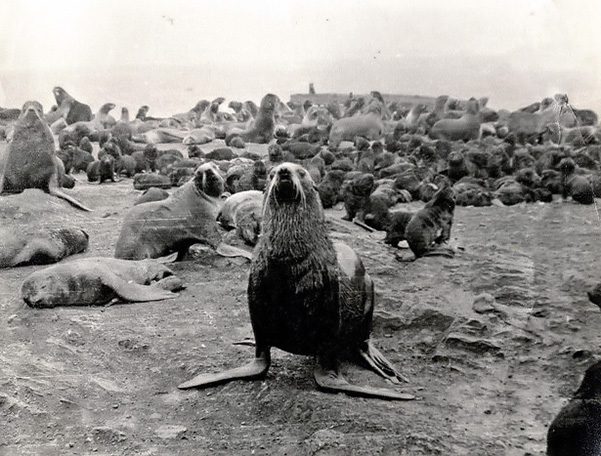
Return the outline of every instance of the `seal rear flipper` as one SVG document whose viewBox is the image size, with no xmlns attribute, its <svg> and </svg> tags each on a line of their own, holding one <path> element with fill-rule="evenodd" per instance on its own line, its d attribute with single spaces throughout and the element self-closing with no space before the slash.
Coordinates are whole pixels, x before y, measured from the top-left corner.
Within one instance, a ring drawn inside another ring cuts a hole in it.
<svg viewBox="0 0 601 456">
<path fill-rule="evenodd" d="M 155 287 L 140 285 L 134 282 L 128 282 L 120 278 L 108 269 L 104 269 L 101 278 L 102 283 L 113 290 L 119 297 L 127 301 L 136 302 L 158 301 L 160 300 L 177 298 L 177 294 Z"/>
<path fill-rule="evenodd" d="M 252 253 L 240 248 L 232 246 L 223 242 L 221 242 L 215 250 L 220 256 L 227 257 L 243 257 L 250 260 L 252 259 Z"/>
<path fill-rule="evenodd" d="M 358 396 L 372 398 L 376 398 L 392 400 L 414 400 L 416 396 L 405 393 L 401 393 L 388 389 L 360 386 L 350 384 L 342 375 L 335 371 L 326 369 L 319 365 L 314 369 L 314 379 L 319 387 L 326 391 L 336 393 L 341 392 L 353 396 Z"/>
<path fill-rule="evenodd" d="M 192 379 L 177 386 L 180 389 L 187 389 L 191 388 L 215 386 L 221 384 L 234 380 L 238 380 L 242 379 L 251 380 L 262 378 L 265 376 L 270 366 L 270 355 L 264 355 L 256 358 L 252 361 L 240 367 L 227 370 L 219 373 L 203 374 L 199 374 Z"/>
<path fill-rule="evenodd" d="M 383 377 L 389 380 L 393 383 L 399 383 L 399 380 L 409 383 L 408 378 L 401 374 L 387 358 L 375 347 L 371 343 L 369 340 L 364 343 L 364 346 L 359 348 L 358 352 L 361 358 L 365 360 L 371 369 Z"/>
<path fill-rule="evenodd" d="M 49 193 L 52 195 L 62 199 L 68 202 L 75 207 L 84 211 L 93 212 L 93 210 L 85 206 L 74 198 L 64 193 L 56 188 L 50 188 Z"/>
</svg>

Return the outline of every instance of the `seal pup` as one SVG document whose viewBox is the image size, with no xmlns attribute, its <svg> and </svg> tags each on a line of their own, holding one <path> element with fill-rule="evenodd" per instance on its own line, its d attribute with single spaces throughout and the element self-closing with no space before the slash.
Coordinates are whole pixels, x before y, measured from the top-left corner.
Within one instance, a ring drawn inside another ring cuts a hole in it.
<svg viewBox="0 0 601 456">
<path fill-rule="evenodd" d="M 181 389 L 210 386 L 238 379 L 257 379 L 265 377 L 271 362 L 270 350 L 274 347 L 296 354 L 317 356 L 317 365 L 313 375 L 317 385 L 328 392 L 343 392 L 348 394 L 387 399 L 410 400 L 414 396 L 387 389 L 351 385 L 338 370 L 338 359 L 349 353 L 359 353 L 372 370 L 396 383 L 403 377 L 369 340 L 374 303 L 374 285 L 357 254 L 345 244 L 332 242 L 329 237 L 324 213 L 317 192 L 308 172 L 298 164 L 284 163 L 271 170 L 263 207 L 263 232 L 254 251 L 249 275 L 248 298 L 250 316 L 256 343 L 256 358 L 251 362 L 241 367 L 214 374 L 201 374 L 189 381 L 178 385 Z"/>
<path fill-rule="evenodd" d="M 50 308 L 58 306 L 86 306 L 107 304 L 115 298 L 132 302 L 155 301 L 174 298 L 178 296 L 165 288 L 182 289 L 181 281 L 162 281 L 168 277 L 173 276 L 173 272 L 162 263 L 172 261 L 175 255 L 159 260 L 132 261 L 101 257 L 84 258 L 55 265 L 36 271 L 26 278 L 21 287 L 21 297 L 29 306 L 37 308 Z M 150 286 L 154 281 L 156 285 Z"/>
<path fill-rule="evenodd" d="M 23 231 L 22 227 L 16 228 L 5 227 L 0 229 L 0 268 L 28 265 L 39 265 L 57 262 L 68 256 L 85 251 L 88 246 L 89 238 L 86 232 L 82 230 L 69 228 L 59 229 L 41 230 L 35 233 Z"/>
<path fill-rule="evenodd" d="M 92 211 L 72 197 L 62 192 L 59 188 L 58 171 L 56 161 L 56 155 L 53 135 L 44 119 L 42 105 L 36 101 L 29 101 L 24 104 L 19 119 L 15 122 L 12 141 L 7 145 L 4 156 L 0 156 L 0 193 L 19 193 L 28 188 L 38 188 L 47 193 L 65 200 L 77 208 L 86 211 Z"/>
<path fill-rule="evenodd" d="M 455 206 L 454 194 L 452 188 L 448 186 L 443 186 L 425 206 L 419 211 L 415 215 L 406 226 L 405 231 L 405 237 L 416 259 L 421 257 L 438 255 L 452 257 L 453 255 L 453 250 L 449 248 L 444 248 L 439 245 L 450 239 L 451 230 Z"/>
<path fill-rule="evenodd" d="M 567 405 L 562 408 L 549 427 L 547 435 L 547 456 L 596 456 L 601 454 L 601 360 L 588 367 L 580 386 Z"/>
<path fill-rule="evenodd" d="M 563 158 L 559 164 L 559 166 L 561 173 L 562 195 L 564 200 L 571 196 L 573 200 L 581 204 L 593 204 L 595 195 L 590 180 L 584 175 L 576 173 L 577 168 L 573 158 Z"/>
<path fill-rule="evenodd" d="M 132 207 L 125 216 L 115 250 L 115 258 L 138 260 L 146 258 L 156 258 L 178 251 L 178 259 L 182 258 L 190 246 L 196 243 L 205 243 L 216 249 L 222 240 L 216 220 L 221 202 L 219 198 L 224 188 L 224 182 L 216 165 L 210 161 L 198 167 L 193 178 L 164 200 L 149 202 Z"/>
</svg>

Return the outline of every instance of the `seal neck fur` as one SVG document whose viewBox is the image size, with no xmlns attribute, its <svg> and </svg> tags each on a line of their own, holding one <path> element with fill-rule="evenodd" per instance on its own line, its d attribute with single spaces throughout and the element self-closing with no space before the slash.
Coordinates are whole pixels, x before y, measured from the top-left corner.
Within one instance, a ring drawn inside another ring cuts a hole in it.
<svg viewBox="0 0 601 456">
<path fill-rule="evenodd" d="M 252 267 L 280 273 L 287 270 L 296 278 L 294 285 L 297 293 L 322 288 L 326 282 L 336 283 L 338 276 L 338 265 L 335 249 L 328 235 L 325 217 L 319 196 L 308 172 L 299 165 L 284 163 L 272 170 L 270 183 L 264 198 L 262 232 L 254 254 Z M 280 182 L 278 172 L 283 169 L 289 172 L 291 176 L 284 198 L 277 189 Z M 290 180 L 296 195 L 290 195 Z"/>
</svg>

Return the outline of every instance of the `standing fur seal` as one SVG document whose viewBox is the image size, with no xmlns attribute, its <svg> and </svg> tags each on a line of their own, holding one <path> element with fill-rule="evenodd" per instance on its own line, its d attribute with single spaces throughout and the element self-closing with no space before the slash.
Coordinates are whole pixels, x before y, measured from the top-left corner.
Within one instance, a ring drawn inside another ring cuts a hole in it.
<svg viewBox="0 0 601 456">
<path fill-rule="evenodd" d="M 547 435 L 547 456 L 597 456 L 601 454 L 601 362 L 596 362 L 587 369 L 581 384 L 567 405 L 562 408 L 549 427 Z"/>
<path fill-rule="evenodd" d="M 80 306 L 103 305 L 118 297 L 126 301 L 137 302 L 154 301 L 174 298 L 178 295 L 167 291 L 183 288 L 180 280 L 162 280 L 173 275 L 172 271 L 162 264 L 174 258 L 166 258 L 159 261 L 153 260 L 131 261 L 100 257 L 90 257 L 59 264 L 35 272 L 26 278 L 21 287 L 21 296 L 29 306 L 39 308 L 50 308 L 58 306 Z M 155 285 L 147 286 L 156 281 Z"/>
<path fill-rule="evenodd" d="M 54 263 L 68 256 L 85 251 L 88 246 L 88 236 L 85 231 L 78 229 L 61 229 L 41 230 L 35 233 L 23 232 L 23 228 L 0 228 L 0 268 L 28 265 L 36 265 Z"/>
<path fill-rule="evenodd" d="M 79 122 L 86 122 L 92 120 L 93 116 L 90 106 L 76 100 L 61 87 L 58 86 L 53 88 L 53 93 L 58 106 L 60 107 L 65 101 L 69 101 L 70 108 L 65 118 L 67 124 L 70 125 Z"/>
<path fill-rule="evenodd" d="M 405 231 L 405 236 L 410 248 L 414 254 L 416 258 L 427 256 L 439 255 L 446 256 L 453 256 L 453 251 L 449 248 L 443 248 L 439 245 L 450 239 L 450 235 L 455 205 L 454 195 L 451 187 L 443 186 L 433 197 L 411 220 L 407 225 Z"/>
<path fill-rule="evenodd" d="M 374 302 L 374 286 L 360 259 L 352 249 L 344 244 L 333 244 L 328 235 L 325 217 L 317 192 L 308 172 L 298 164 L 284 163 L 272 169 L 264 201 L 263 232 L 254 251 L 250 272 L 248 290 L 249 311 L 256 343 L 256 358 L 247 365 L 216 374 L 202 374 L 180 385 L 182 389 L 223 383 L 236 379 L 256 379 L 265 377 L 271 362 L 270 351 L 273 346 L 295 354 L 316 356 L 318 364 L 313 374 L 318 386 L 329 392 L 342 392 L 352 395 L 409 401 L 413 396 L 386 389 L 350 385 L 338 370 L 338 361 L 345 353 L 358 353 L 375 372 L 396 383 L 403 377 L 369 341 Z"/>
<path fill-rule="evenodd" d="M 68 195 L 59 190 L 58 174 L 53 136 L 43 116 L 43 107 L 38 101 L 29 101 L 24 104 L 20 117 L 14 125 L 13 137 L 6 149 L 4 156 L 0 156 L 0 193 L 19 193 L 28 188 L 38 188 L 52 195 L 63 199 L 79 209 L 90 211 L 87 207 Z"/>
<path fill-rule="evenodd" d="M 133 206 L 125 216 L 119 237 L 116 244 L 115 258 L 140 260 L 146 258 L 157 258 L 177 251 L 180 260 L 191 245 L 197 243 L 205 243 L 217 249 L 221 239 L 216 220 L 220 203 L 219 197 L 223 191 L 224 182 L 215 163 L 209 162 L 198 167 L 193 178 L 166 199 Z"/>
<path fill-rule="evenodd" d="M 246 142 L 251 142 L 260 144 L 269 143 L 273 138 L 275 130 L 275 113 L 279 106 L 280 102 L 279 98 L 273 94 L 266 94 L 263 98 L 255 119 L 253 120 L 249 129 L 240 133 L 239 136 Z"/>
</svg>

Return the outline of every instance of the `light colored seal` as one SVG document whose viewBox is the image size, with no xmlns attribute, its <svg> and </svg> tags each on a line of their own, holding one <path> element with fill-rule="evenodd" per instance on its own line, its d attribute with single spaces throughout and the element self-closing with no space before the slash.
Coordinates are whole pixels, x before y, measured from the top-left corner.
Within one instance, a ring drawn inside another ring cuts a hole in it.
<svg viewBox="0 0 601 456">
<path fill-rule="evenodd" d="M 441 119 L 435 123 L 430 131 L 429 136 L 433 139 L 440 139 L 453 141 L 462 140 L 466 141 L 476 139 L 478 139 L 480 132 L 479 103 L 475 98 L 470 98 L 467 103 L 467 107 L 465 113 L 458 119 Z"/>
<path fill-rule="evenodd" d="M 133 302 L 155 301 L 174 298 L 178 296 L 162 287 L 175 290 L 183 287 L 180 280 L 162 280 L 173 276 L 173 272 L 158 260 L 131 261 L 99 257 L 90 257 L 58 264 L 35 272 L 26 278 L 21 287 L 21 297 L 29 306 L 39 308 L 50 308 L 58 306 L 86 306 L 106 304 L 116 299 Z M 169 257 L 163 261 L 170 261 Z M 150 286 L 155 281 L 156 285 Z"/>
<path fill-rule="evenodd" d="M 409 400 L 415 397 L 389 389 L 351 385 L 338 370 L 338 360 L 348 354 L 360 355 L 375 372 L 397 384 L 403 377 L 387 359 L 373 346 L 369 338 L 374 307 L 374 285 L 357 254 L 345 244 L 331 242 L 324 213 L 314 184 L 308 172 L 297 164 L 283 163 L 272 170 L 264 201 L 263 232 L 254 251 L 249 277 L 248 294 L 249 311 L 256 343 L 256 358 L 247 365 L 216 374 L 200 374 L 178 388 L 206 387 L 238 379 L 260 379 L 265 377 L 271 364 L 271 347 L 277 347 L 290 353 L 317 356 L 317 362 L 314 377 L 319 387 L 329 392 L 342 392 L 352 395 L 398 400 Z"/>
<path fill-rule="evenodd" d="M 21 115 L 14 126 L 13 136 L 4 153 L 0 158 L 0 193 L 19 193 L 28 188 L 38 188 L 52 195 L 63 199 L 79 209 L 89 211 L 91 210 L 75 199 L 59 190 L 58 172 L 53 135 L 43 117 L 43 107 L 38 101 L 29 101 L 24 104 Z"/>
<path fill-rule="evenodd" d="M 356 136 L 360 136 L 370 140 L 376 140 L 380 139 L 383 133 L 383 123 L 381 118 L 381 114 L 376 111 L 372 111 L 365 114 L 351 117 L 346 117 L 335 121 L 332 125 L 329 136 L 329 144 L 333 147 L 338 147 L 342 141 L 353 141 Z"/>
<path fill-rule="evenodd" d="M 216 218 L 221 204 L 220 197 L 224 187 L 224 182 L 216 165 L 210 161 L 198 167 L 193 178 L 177 190 L 166 199 L 133 206 L 125 216 L 119 237 L 116 244 L 115 258 L 139 260 L 146 258 L 157 258 L 177 251 L 181 259 L 193 243 L 204 243 L 216 248 L 221 241 L 221 235 L 218 229 Z"/>
<path fill-rule="evenodd" d="M 263 192 L 256 190 L 249 190 L 236 193 L 228 197 L 225 201 L 217 217 L 217 221 L 226 229 L 235 229 L 238 236 L 248 244 L 254 246 L 258 239 L 262 217 Z"/>
<path fill-rule="evenodd" d="M 12 227 L 2 227 L 0 231 L 0 268 L 37 264 L 47 264 L 57 262 L 68 256 L 85 251 L 88 246 L 88 235 L 84 230 L 68 228 L 60 229 L 40 230 L 36 232 L 25 232 L 22 227 L 18 228 Z"/>
</svg>

